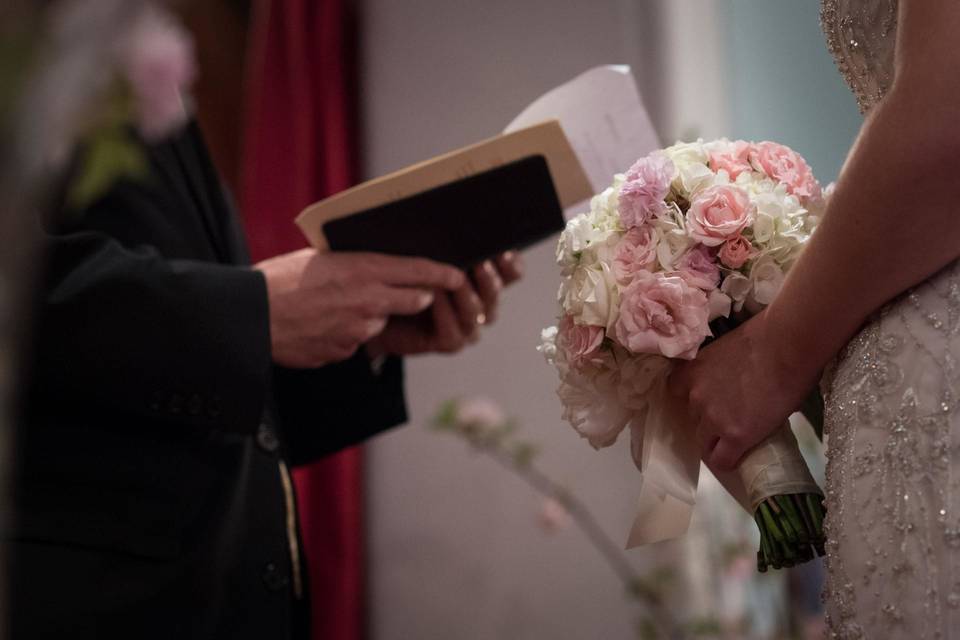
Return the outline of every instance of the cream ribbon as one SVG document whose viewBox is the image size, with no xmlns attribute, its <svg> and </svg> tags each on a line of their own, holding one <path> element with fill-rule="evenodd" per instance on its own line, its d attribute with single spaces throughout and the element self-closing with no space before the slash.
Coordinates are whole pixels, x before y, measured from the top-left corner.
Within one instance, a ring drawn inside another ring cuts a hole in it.
<svg viewBox="0 0 960 640">
<path fill-rule="evenodd" d="M 632 455 L 641 477 L 636 517 L 630 531 L 626 549 L 675 538 L 687 532 L 694 507 L 700 471 L 700 452 L 693 427 L 687 423 L 682 407 L 666 389 L 665 380 L 651 393 L 649 407 L 635 416 L 631 424 Z M 718 472 L 711 470 L 724 487 L 752 517 L 762 500 L 775 495 L 797 493 L 823 494 L 809 472 L 789 424 L 784 425 L 748 453 L 734 472 Z"/>
</svg>

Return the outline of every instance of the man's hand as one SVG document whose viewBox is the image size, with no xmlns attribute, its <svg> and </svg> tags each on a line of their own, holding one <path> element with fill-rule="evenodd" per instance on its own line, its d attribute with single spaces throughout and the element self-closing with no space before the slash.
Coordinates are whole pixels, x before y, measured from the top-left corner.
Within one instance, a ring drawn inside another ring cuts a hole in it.
<svg viewBox="0 0 960 640">
<path fill-rule="evenodd" d="M 364 343 L 382 332 L 391 316 L 411 316 L 424 311 L 439 298 L 445 298 L 447 291 L 460 292 L 466 284 L 466 277 L 456 268 L 420 258 L 407 258 L 365 253 L 321 253 L 309 248 L 265 260 L 254 266 L 266 277 L 269 304 L 272 357 L 276 364 L 294 368 L 309 368 L 347 359 Z"/>
<path fill-rule="evenodd" d="M 485 262 L 471 271 L 472 282 L 465 282 L 453 292 L 438 291 L 431 311 L 416 317 L 394 317 L 382 333 L 371 340 L 367 347 L 368 353 L 374 357 L 390 354 L 397 355 L 411 355 L 431 352 L 448 353 L 456 352 L 477 340 L 480 326 L 493 322 L 496 318 L 500 292 L 504 286 L 512 283 L 522 277 L 522 262 L 518 253 L 508 252 L 495 260 Z"/>
</svg>

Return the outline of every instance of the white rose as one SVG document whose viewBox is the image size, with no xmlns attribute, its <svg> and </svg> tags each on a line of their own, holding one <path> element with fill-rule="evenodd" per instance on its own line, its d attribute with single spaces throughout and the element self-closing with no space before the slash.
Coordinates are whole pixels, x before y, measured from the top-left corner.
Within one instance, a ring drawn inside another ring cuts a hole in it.
<svg viewBox="0 0 960 640">
<path fill-rule="evenodd" d="M 656 227 L 660 232 L 660 241 L 657 246 L 657 255 L 659 264 L 664 271 L 672 271 L 676 262 L 694 243 L 682 226 L 671 220 L 662 220 L 657 222 Z"/>
<path fill-rule="evenodd" d="M 676 165 L 697 163 L 706 165 L 709 159 L 708 154 L 702 139 L 698 139 L 696 142 L 684 143 L 679 142 L 667 148 L 663 151 Z"/>
<path fill-rule="evenodd" d="M 706 164 L 695 163 L 678 168 L 678 180 L 683 192 L 687 195 L 688 199 L 692 199 L 697 193 L 714 185 L 718 179 L 717 175 L 712 172 Z M 720 181 L 724 181 L 721 176 Z"/>
<path fill-rule="evenodd" d="M 762 256 L 752 266 L 750 272 L 750 278 L 752 285 L 752 292 L 751 299 L 763 307 L 772 302 L 782 286 L 785 277 L 782 270 L 771 256 Z"/>
<path fill-rule="evenodd" d="M 740 311 L 742 308 L 753 285 L 752 281 L 747 277 L 739 273 L 735 272 L 728 275 L 723 281 L 720 287 L 720 291 L 730 297 L 733 303 L 733 307 L 734 311 Z"/>
<path fill-rule="evenodd" d="M 597 263 L 591 267 L 579 266 L 569 279 L 565 280 L 561 287 L 560 296 L 561 305 L 565 313 L 572 315 L 578 324 L 587 324 L 606 327 L 612 327 L 616 320 L 619 306 L 619 293 L 610 263 Z"/>
</svg>

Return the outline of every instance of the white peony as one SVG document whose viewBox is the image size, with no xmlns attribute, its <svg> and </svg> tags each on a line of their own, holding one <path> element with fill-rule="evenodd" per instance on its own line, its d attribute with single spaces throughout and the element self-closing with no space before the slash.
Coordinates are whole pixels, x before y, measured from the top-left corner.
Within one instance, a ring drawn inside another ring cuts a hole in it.
<svg viewBox="0 0 960 640">
<path fill-rule="evenodd" d="M 620 373 L 610 354 L 606 351 L 605 355 L 609 362 L 605 365 L 596 367 L 584 372 L 569 369 L 563 377 L 557 392 L 563 404 L 563 417 L 595 450 L 612 445 L 631 419 L 633 413 L 620 402 L 619 395 Z"/>
<path fill-rule="evenodd" d="M 679 218 L 669 215 L 659 219 L 654 224 L 660 235 L 660 240 L 657 246 L 657 256 L 660 267 L 665 271 L 673 271 L 675 264 L 679 258 L 683 256 L 694 243 L 685 230 L 683 218 Z"/>
</svg>

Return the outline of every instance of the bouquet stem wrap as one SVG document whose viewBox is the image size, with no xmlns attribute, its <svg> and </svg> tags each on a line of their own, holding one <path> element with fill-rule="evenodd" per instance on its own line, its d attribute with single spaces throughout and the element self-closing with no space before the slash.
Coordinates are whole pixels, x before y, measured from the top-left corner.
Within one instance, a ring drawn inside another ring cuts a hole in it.
<svg viewBox="0 0 960 640">
<path fill-rule="evenodd" d="M 627 544 L 627 549 L 678 537 L 687 531 L 694 506 L 700 471 L 701 452 L 692 427 L 686 423 L 682 409 L 668 392 L 665 380 L 651 395 L 650 404 L 646 410 L 635 415 L 632 424 L 632 456 L 641 476 L 638 511 L 630 532 Z M 729 472 L 711 470 L 724 487 L 753 518 L 763 500 L 779 495 L 800 494 L 822 494 L 802 456 L 789 424 L 785 423 L 782 427 L 745 455 L 736 470 Z"/>
</svg>

